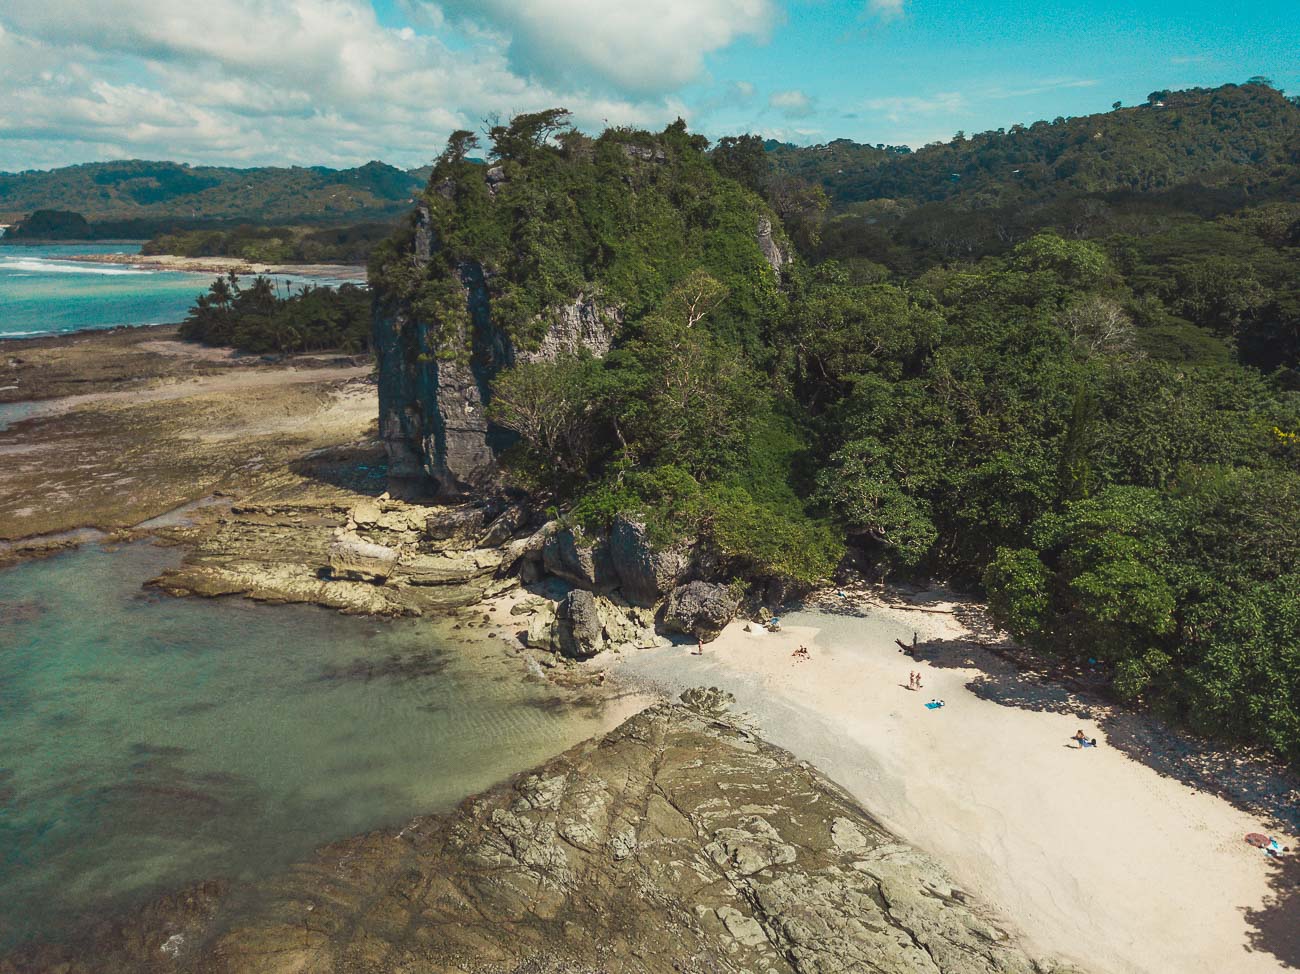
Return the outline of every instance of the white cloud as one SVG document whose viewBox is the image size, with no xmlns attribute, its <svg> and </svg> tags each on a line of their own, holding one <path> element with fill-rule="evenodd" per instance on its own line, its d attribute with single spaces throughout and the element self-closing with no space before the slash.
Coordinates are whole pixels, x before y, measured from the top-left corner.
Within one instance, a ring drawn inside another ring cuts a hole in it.
<svg viewBox="0 0 1300 974">
<path fill-rule="evenodd" d="M 804 92 L 796 89 L 775 92 L 769 96 L 769 106 L 780 111 L 788 118 L 803 118 L 812 114 L 814 110 L 814 100 Z"/>
<path fill-rule="evenodd" d="M 896 123 L 903 122 L 914 116 L 941 113 L 958 113 L 965 109 L 967 103 L 965 98 L 960 92 L 945 92 L 927 96 L 905 96 L 870 99 L 863 104 L 869 111 L 881 114 L 890 121 Z"/>
<path fill-rule="evenodd" d="M 905 12 L 906 0 L 868 0 L 867 9 L 869 14 L 881 20 L 894 20 L 902 17 Z"/>
<path fill-rule="evenodd" d="M 442 28 L 436 10 L 421 6 L 422 18 L 393 28 L 380 23 L 367 0 L 206 0 L 201 4 L 180 4 L 167 0 L 5 0 L 0 16 L 0 170 L 45 167 L 96 158 L 144 157 L 213 162 L 352 165 L 377 156 L 399 165 L 418 165 L 434 157 L 452 128 L 480 128 L 482 118 L 564 104 L 584 127 L 599 128 L 607 120 L 619 124 L 660 125 L 687 111 L 672 94 L 622 90 L 615 84 L 542 83 L 514 69 L 510 39 L 498 33 Z M 699 22 L 704 37 L 674 70 L 696 70 L 702 53 L 731 35 Z M 766 9 L 767 0 L 730 0 L 733 9 Z"/>
<path fill-rule="evenodd" d="M 983 97 L 998 99 L 1019 98 L 1037 95 L 1059 90 L 1087 88 L 1096 86 L 1100 81 L 1093 79 L 1058 78 L 1039 81 L 1030 83 L 1027 87 L 1012 89 L 997 87 L 990 88 L 982 92 Z"/>
<path fill-rule="evenodd" d="M 511 66 L 519 73 L 555 84 L 606 83 L 626 92 L 643 95 L 668 93 L 702 76 L 704 56 L 744 37 L 765 37 L 778 14 L 774 0 L 638 0 L 634 3 L 602 0 L 428 0 L 437 3 L 450 17 L 493 26 L 506 38 Z"/>
</svg>

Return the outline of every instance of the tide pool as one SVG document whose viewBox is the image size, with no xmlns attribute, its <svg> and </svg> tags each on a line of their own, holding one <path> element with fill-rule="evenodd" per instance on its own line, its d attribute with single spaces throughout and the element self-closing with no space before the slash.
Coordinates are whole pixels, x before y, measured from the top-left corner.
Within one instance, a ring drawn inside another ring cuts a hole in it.
<svg viewBox="0 0 1300 974">
<path fill-rule="evenodd" d="M 242 600 L 179 600 L 141 589 L 141 583 L 178 559 L 175 550 L 139 544 L 112 551 L 91 547 L 0 572 L 0 948 L 35 937 L 59 939 L 71 935 L 89 921 L 203 878 L 251 879 L 268 874 L 330 840 L 443 809 L 606 728 L 602 712 L 574 708 L 546 684 L 526 681 L 513 661 L 471 634 L 454 645 L 428 622 L 376 622 L 305 607 L 266 607 Z"/>
<path fill-rule="evenodd" d="M 138 253 L 140 246 L 78 243 L 42 246 L 0 245 L 0 338 L 25 337 L 122 326 L 181 322 L 196 296 L 207 288 L 215 275 L 143 269 L 128 266 L 70 262 L 63 258 L 79 254 Z M 273 278 L 282 285 L 324 284 L 333 282 L 292 275 Z"/>
</svg>

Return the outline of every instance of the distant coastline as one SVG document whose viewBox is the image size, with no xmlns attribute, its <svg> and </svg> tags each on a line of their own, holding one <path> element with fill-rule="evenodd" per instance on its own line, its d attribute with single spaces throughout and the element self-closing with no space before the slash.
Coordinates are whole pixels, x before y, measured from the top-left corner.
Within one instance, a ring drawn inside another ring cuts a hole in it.
<svg viewBox="0 0 1300 974">
<path fill-rule="evenodd" d="M 367 273 L 364 265 L 338 264 L 263 264 L 230 257 L 192 257 L 173 255 L 105 254 L 76 254 L 58 259 L 86 263 L 122 265 L 152 270 L 223 274 L 233 271 L 241 275 L 254 275 L 263 274 L 278 275 L 289 274 L 349 281 L 365 282 Z"/>
</svg>

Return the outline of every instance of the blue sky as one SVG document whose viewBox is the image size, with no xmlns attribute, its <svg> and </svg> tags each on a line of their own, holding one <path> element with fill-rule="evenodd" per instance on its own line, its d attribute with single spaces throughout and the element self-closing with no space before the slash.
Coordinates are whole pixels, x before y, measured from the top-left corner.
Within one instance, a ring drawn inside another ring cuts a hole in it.
<svg viewBox="0 0 1300 974">
<path fill-rule="evenodd" d="M 995 0 L 636 0 L 210 0 L 194 5 L 162 0 L 6 0 L 0 7 L 0 171 L 124 157 L 239 164 L 356 164 L 375 158 L 413 167 L 434 156 L 451 128 L 480 128 L 484 119 L 562 103 L 589 130 L 608 123 L 659 126 L 679 115 L 710 136 L 748 131 L 808 144 L 838 138 L 918 146 L 953 134 L 1105 110 L 1116 100 L 1135 104 L 1153 89 L 1212 86 L 1263 74 L 1291 92 L 1300 91 L 1300 2 L 1275 0 L 1240 6 L 1191 0 L 1180 4 Z"/>
<path fill-rule="evenodd" d="M 1241 5 L 1203 2 L 1135 4 L 1101 0 L 1086 3 L 1049 0 L 1037 2 L 913 0 L 897 15 L 875 16 L 858 2 L 792 3 L 768 44 L 741 42 L 711 56 L 708 69 L 717 81 L 757 81 L 763 89 L 790 88 L 808 96 L 808 106 L 782 119 L 797 141 L 822 141 L 842 136 L 862 141 L 919 144 L 949 137 L 957 130 L 979 131 L 1063 115 L 1080 115 L 1108 109 L 1114 101 L 1139 102 L 1153 89 L 1219 85 L 1262 74 L 1289 90 L 1300 89 L 1300 2 L 1267 2 Z M 746 106 L 733 106 L 710 113 L 709 123 L 727 129 L 780 126 L 769 105 L 770 94 Z M 705 93 L 692 91 L 687 100 L 700 99 Z"/>
</svg>

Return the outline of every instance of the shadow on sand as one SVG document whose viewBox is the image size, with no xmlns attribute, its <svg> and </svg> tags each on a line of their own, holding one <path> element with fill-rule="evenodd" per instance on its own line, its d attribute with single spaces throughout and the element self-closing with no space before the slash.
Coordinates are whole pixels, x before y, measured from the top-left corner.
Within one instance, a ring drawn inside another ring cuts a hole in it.
<svg viewBox="0 0 1300 974">
<path fill-rule="evenodd" d="M 1269 880 L 1270 893 L 1261 909 L 1246 910 L 1244 915 L 1251 928 L 1248 949 L 1267 953 L 1277 958 L 1280 963 L 1291 969 L 1300 969 L 1300 855 L 1293 851 L 1290 855 L 1269 864 L 1271 872 Z"/>
<path fill-rule="evenodd" d="M 387 463 L 383 445 L 375 441 L 316 450 L 291 462 L 288 467 L 299 476 L 356 493 L 377 497 L 387 490 Z"/>
</svg>

